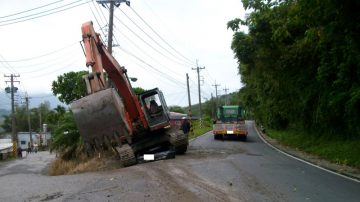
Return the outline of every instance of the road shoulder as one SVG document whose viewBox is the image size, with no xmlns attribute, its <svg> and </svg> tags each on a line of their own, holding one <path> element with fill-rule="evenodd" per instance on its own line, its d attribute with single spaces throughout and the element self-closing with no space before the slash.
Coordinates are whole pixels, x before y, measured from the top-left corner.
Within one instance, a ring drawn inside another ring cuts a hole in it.
<svg viewBox="0 0 360 202">
<path fill-rule="evenodd" d="M 349 166 L 336 164 L 326 160 L 314 155 L 306 153 L 297 149 L 297 148 L 290 147 L 282 144 L 278 141 L 266 135 L 266 133 L 262 132 L 255 122 L 254 123 L 254 127 L 257 133 L 261 139 L 270 145 L 271 145 L 277 149 L 291 156 L 301 160 L 316 167 L 326 170 L 333 173 L 336 173 L 345 177 L 353 179 L 355 181 L 360 182 L 360 170 Z"/>
</svg>

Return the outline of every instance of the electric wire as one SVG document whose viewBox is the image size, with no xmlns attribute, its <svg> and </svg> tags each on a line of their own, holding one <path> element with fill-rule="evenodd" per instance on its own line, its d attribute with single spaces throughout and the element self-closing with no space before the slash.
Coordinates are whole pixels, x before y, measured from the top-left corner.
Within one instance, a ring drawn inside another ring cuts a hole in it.
<svg viewBox="0 0 360 202">
<path fill-rule="evenodd" d="M 123 37 L 124 38 L 130 42 L 128 43 L 130 43 L 140 52 L 154 61 L 162 66 L 167 67 L 164 65 L 153 57 L 151 56 L 142 49 L 136 44 L 131 41 L 132 40 L 128 38 L 124 33 L 119 30 L 120 29 L 115 28 L 115 31 L 120 33 Z M 171 68 L 167 68 L 167 70 L 168 70 L 176 75 L 178 75 L 178 73 L 171 70 Z"/>
<path fill-rule="evenodd" d="M 70 63 L 60 67 L 61 68 L 54 69 L 54 70 L 50 72 L 46 72 L 46 73 L 34 76 L 28 77 L 24 77 L 23 81 L 24 80 L 28 80 L 36 78 L 44 77 L 45 76 L 49 76 L 49 75 L 59 71 L 64 70 L 68 68 L 72 67 L 73 64 L 75 64 L 78 59 L 76 59 L 76 61 L 73 61 Z"/>
<path fill-rule="evenodd" d="M 53 62 L 55 63 L 49 63 L 44 66 L 40 66 L 37 68 L 30 71 L 20 71 L 20 74 L 31 74 L 42 71 L 50 67 L 57 66 L 61 66 L 61 63 L 57 62 Z M 80 60 L 77 58 L 72 57 L 74 56 L 69 55 L 67 55 L 71 57 L 67 58 L 62 58 L 61 61 L 62 63 L 66 61 L 70 61 L 69 60 L 72 59 L 71 61 Z"/>
<path fill-rule="evenodd" d="M 141 58 L 136 57 L 135 54 L 133 54 L 129 51 L 122 48 L 119 49 L 121 50 L 127 54 L 133 57 L 143 63 L 144 64 L 145 64 L 154 70 L 161 73 L 161 71 L 156 69 L 156 68 L 151 65 L 147 63 L 143 60 L 139 60 Z M 124 34 L 118 29 L 115 26 L 115 30 L 119 32 L 119 33 L 123 35 L 123 37 L 127 39 L 130 43 L 132 41 Z M 135 43 L 132 43 L 132 45 L 133 45 L 138 48 L 138 49 L 142 51 L 142 49 L 138 47 Z M 119 44 L 119 43 L 115 35 L 113 36 L 117 44 Z M 144 52 L 143 53 L 154 60 L 151 56 Z M 166 75 L 166 77 L 164 78 L 172 77 L 168 75 L 164 73 L 162 73 Z M 172 78 L 176 81 L 178 81 L 179 80 Z M 171 80 L 169 81 L 173 82 L 175 81 Z M 180 85 L 178 84 L 176 83 L 176 85 Z M 181 85 L 183 84 L 181 83 L 180 83 Z"/>
<path fill-rule="evenodd" d="M 171 52 L 157 41 L 151 36 L 146 32 L 133 20 L 122 10 L 119 7 L 119 9 L 126 17 L 128 19 L 140 30 L 149 38 L 156 44 L 161 48 L 171 55 L 172 56 L 178 60 L 182 61 L 182 59 L 178 59 L 180 58 Z M 187 66 L 188 68 L 189 64 L 190 63 L 186 62 L 185 63 L 175 62 L 181 65 L 186 66 Z M 192 65 L 191 63 L 190 65 Z M 185 64 L 186 63 L 188 64 Z"/>
<path fill-rule="evenodd" d="M 2 59 L 2 61 L 0 60 L 0 63 L 4 64 L 3 67 L 4 67 L 10 71 L 12 73 L 20 74 L 13 68 L 12 67 L 7 61 L 6 61 L 4 57 L 0 54 L 0 58 Z"/>
<path fill-rule="evenodd" d="M 37 63 L 29 63 L 27 62 L 23 65 L 12 65 L 13 68 L 19 70 L 20 68 L 20 73 L 22 73 L 21 69 L 25 69 L 24 68 L 28 69 L 32 67 L 38 67 L 53 66 L 58 64 L 66 60 L 70 57 L 71 57 L 72 59 L 73 55 L 69 55 L 67 52 L 66 54 L 58 55 L 57 54 L 54 60 L 54 58 L 50 58 L 44 61 Z"/>
<path fill-rule="evenodd" d="M 122 51 L 138 60 L 139 61 L 149 67 L 150 67 L 150 70 L 154 72 L 154 75 L 161 76 L 159 77 L 164 78 L 169 81 L 173 84 L 177 85 L 175 86 L 178 87 L 185 88 L 183 83 L 180 81 L 169 75 L 163 72 L 162 72 L 153 66 L 143 60 L 142 60 L 138 57 L 137 57 L 133 54 L 130 52 L 126 50 L 124 50 L 120 48 Z M 141 67 L 144 67 L 140 65 L 138 65 Z"/>
<path fill-rule="evenodd" d="M 35 10 L 49 6 L 60 2 L 64 0 L 60 0 L 55 2 L 54 2 L 41 6 L 27 10 L 16 13 L 11 14 L 3 16 L 0 17 L 0 19 L 3 18 L 5 18 L 21 14 L 29 12 Z"/>
<path fill-rule="evenodd" d="M 185 84 L 181 82 L 169 75 L 157 69 L 150 64 L 146 62 L 140 58 L 138 57 L 134 54 L 128 51 L 123 48 L 119 47 L 120 49 L 129 55 L 135 58 L 152 69 L 158 72 L 160 74 L 165 76 L 163 77 L 170 81 L 184 88 L 186 86 L 184 86 Z"/>
<path fill-rule="evenodd" d="M 160 75 L 157 73 L 152 69 L 148 69 L 148 67 L 143 66 L 143 63 L 140 64 L 138 60 L 135 58 L 129 58 L 131 61 L 137 65 L 137 67 L 139 67 L 147 71 L 149 71 L 156 77 L 160 79 L 158 80 L 160 80 L 168 85 L 170 85 L 177 88 L 180 86 L 176 83 L 171 82 L 167 79 L 163 79 L 165 78 L 161 75 Z"/>
<path fill-rule="evenodd" d="M 17 19 L 14 19 L 9 20 L 1 21 L 0 20 L 0 27 L 3 26 L 14 24 L 31 20 L 36 19 L 38 18 L 47 16 L 64 11 L 80 6 L 86 4 L 93 0 L 91 0 L 78 4 L 74 5 L 67 8 L 60 9 L 65 6 L 59 7 L 42 12 L 35 14 L 33 14 L 28 16 L 17 18 L 23 20 L 14 21 L 15 20 Z M 83 0 L 78 0 L 80 1 L 73 2 L 66 5 L 64 6 L 70 5 L 81 1 Z M 10 23 L 1 24 L 2 23 L 9 21 L 13 21 L 15 22 L 8 22 Z M 47 12 L 51 11 L 55 9 L 56 11 L 49 13 L 47 13 Z M 24 17 L 29 17 L 31 18 L 22 19 L 22 18 L 26 18 Z M 42 13 L 46 13 L 45 15 Z M 37 15 L 39 16 L 35 16 L 33 15 Z M 33 18 L 30 16 L 34 16 Z M 40 14 L 42 14 L 44 15 L 39 15 Z M 58 9 L 60 10 L 57 10 L 56 9 Z"/>
<path fill-rule="evenodd" d="M 26 58 L 15 60 L 0 60 L 0 62 L 5 62 L 10 63 L 21 62 L 28 61 L 36 59 L 50 55 L 51 55 L 58 52 L 68 48 L 75 45 L 76 44 L 78 44 L 78 42 L 76 42 L 61 48 L 54 51 L 53 51 L 40 55 L 28 58 Z"/>
<path fill-rule="evenodd" d="M 100 28 L 100 29 L 103 34 L 104 37 L 105 35 L 105 34 L 103 30 L 104 29 L 101 29 L 102 26 L 101 25 L 97 18 L 90 5 L 91 4 L 88 4 L 92 14 L 94 17 L 96 22 Z"/>
<path fill-rule="evenodd" d="M 104 21 L 106 25 L 107 24 L 109 23 L 106 21 L 108 21 L 102 9 L 101 10 L 101 6 L 99 4 L 95 4 L 93 0 L 92 2 L 97 12 L 100 16 L 101 19 L 101 16 L 104 24 Z M 100 12 L 101 14 L 102 15 L 99 14 Z"/>
<path fill-rule="evenodd" d="M 61 8 L 61 7 L 69 5 L 80 2 L 81 1 L 83 0 L 77 0 L 79 1 L 72 2 L 68 4 L 64 5 L 63 5 L 60 7 L 53 8 L 48 10 L 33 14 L 28 15 L 26 16 L 22 16 L 17 18 L 5 20 L 0 21 L 0 23 L 8 22 L 17 20 L 22 19 L 29 17 L 38 15 L 39 14 L 47 13 L 47 12 L 55 10 Z"/>
<path fill-rule="evenodd" d="M 178 62 L 167 56 L 166 55 L 155 48 L 150 44 L 146 41 L 134 31 L 127 25 L 120 20 L 117 16 L 114 16 L 117 21 L 119 22 L 125 27 L 133 34 L 144 43 L 153 50 L 161 55 L 165 58 L 169 60 L 170 61 L 177 63 L 178 63 Z"/>
<path fill-rule="evenodd" d="M 178 51 L 171 45 L 159 34 L 141 17 L 132 7 L 129 8 L 146 24 L 158 37 L 172 49 L 180 56 L 184 58 L 185 59 L 190 62 L 191 65 L 195 65 L 195 63 L 191 60 L 186 57 Z"/>
</svg>

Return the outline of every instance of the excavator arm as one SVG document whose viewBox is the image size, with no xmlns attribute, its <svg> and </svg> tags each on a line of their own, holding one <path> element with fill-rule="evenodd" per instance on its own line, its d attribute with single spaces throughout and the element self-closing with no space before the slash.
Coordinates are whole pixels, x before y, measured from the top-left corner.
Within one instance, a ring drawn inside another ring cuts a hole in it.
<svg viewBox="0 0 360 202">
<path fill-rule="evenodd" d="M 127 76 L 125 68 L 121 66 L 109 52 L 100 38 L 99 34 L 95 32 L 92 21 L 83 24 L 81 28 L 85 54 L 86 56 L 86 66 L 91 67 L 94 77 L 97 77 L 97 79 L 90 79 L 90 88 L 91 94 L 106 88 L 105 83 L 103 71 L 105 70 L 114 85 L 116 90 L 121 97 L 124 104 L 127 122 L 132 131 L 135 123 L 135 125 L 141 124 L 143 128 L 148 128 L 148 123 L 146 119 L 136 96 L 132 89 Z"/>
</svg>

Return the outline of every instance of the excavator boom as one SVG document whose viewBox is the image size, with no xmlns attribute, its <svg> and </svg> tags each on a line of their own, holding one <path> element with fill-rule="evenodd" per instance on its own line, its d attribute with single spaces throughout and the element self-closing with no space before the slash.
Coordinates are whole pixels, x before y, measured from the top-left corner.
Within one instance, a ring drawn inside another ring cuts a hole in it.
<svg viewBox="0 0 360 202">
<path fill-rule="evenodd" d="M 92 73 L 100 73 L 100 83 L 105 83 L 103 74 L 103 70 L 105 70 L 111 80 L 114 84 L 118 93 L 122 98 L 122 100 L 126 109 L 126 115 L 129 119 L 128 121 L 130 125 L 140 119 L 141 122 L 144 128 L 149 127 L 140 106 L 136 96 L 133 91 L 131 87 L 128 79 L 126 75 L 126 69 L 120 65 L 110 53 L 109 53 L 104 44 L 101 40 L 98 33 L 96 33 L 93 27 L 93 23 L 91 21 L 83 24 L 81 28 L 84 46 L 86 57 L 86 66 L 92 66 Z M 92 92 L 96 92 L 102 88 L 92 84 Z"/>
</svg>

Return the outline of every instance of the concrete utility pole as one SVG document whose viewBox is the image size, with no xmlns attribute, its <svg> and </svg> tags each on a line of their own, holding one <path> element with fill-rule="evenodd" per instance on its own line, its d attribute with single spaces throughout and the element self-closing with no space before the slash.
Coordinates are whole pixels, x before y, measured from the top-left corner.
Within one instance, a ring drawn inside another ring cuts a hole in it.
<svg viewBox="0 0 360 202">
<path fill-rule="evenodd" d="M 188 73 L 186 73 L 187 85 L 188 101 L 189 107 L 188 111 L 189 121 L 192 126 L 192 118 L 191 103 L 190 93 L 189 82 L 189 78 Z M 193 127 L 191 127 L 190 130 L 190 134 L 193 135 Z"/>
<path fill-rule="evenodd" d="M 111 55 L 112 53 L 112 46 L 113 30 L 113 20 L 114 6 L 114 2 L 112 1 L 110 1 L 109 19 L 109 24 L 108 41 L 108 50 Z"/>
<path fill-rule="evenodd" d="M 216 95 L 215 93 L 216 97 L 216 101 L 218 98 L 218 92 L 217 94 L 218 90 L 217 92 L 217 87 L 221 85 L 219 84 L 217 84 L 215 79 L 215 84 L 213 86 L 215 87 L 216 93 L 215 91 Z"/>
<path fill-rule="evenodd" d="M 130 5 L 130 1 L 128 0 L 96 0 L 97 2 L 103 5 L 109 3 L 109 23 L 108 40 L 108 44 L 107 48 L 111 55 L 112 53 L 112 47 L 113 29 L 113 20 L 114 10 L 114 6 L 119 7 L 122 2 L 125 2 L 129 7 Z"/>
<path fill-rule="evenodd" d="M 228 105 L 228 98 L 227 93 L 229 89 L 227 87 L 226 89 L 226 85 L 224 89 L 223 89 L 225 92 L 225 105 Z"/>
<path fill-rule="evenodd" d="M 10 81 L 5 81 L 6 83 L 10 82 L 11 84 L 10 90 L 6 92 L 10 92 L 11 94 L 11 98 L 12 116 L 12 134 L 13 148 L 14 156 L 16 156 L 17 147 L 17 143 L 18 137 L 17 139 L 16 124 L 15 110 L 14 93 L 16 92 L 13 92 L 18 90 L 16 89 L 18 88 L 14 87 L 14 82 L 16 82 L 21 83 L 18 81 L 14 81 L 14 77 L 20 77 L 20 75 L 15 75 L 11 74 L 10 76 L 6 76 L 6 75 L 3 77 L 10 77 Z"/>
<path fill-rule="evenodd" d="M 189 107 L 188 112 L 189 110 L 189 115 L 191 118 L 191 102 L 190 93 L 189 82 L 189 78 L 188 73 L 186 73 L 187 85 L 188 100 Z"/>
<path fill-rule="evenodd" d="M 221 85 L 219 84 L 217 84 L 216 81 L 215 79 L 215 84 L 213 85 L 215 88 L 215 112 L 218 106 L 218 92 L 217 94 L 218 90 L 217 92 L 217 87 Z"/>
<path fill-rule="evenodd" d="M 30 137 L 30 145 L 32 148 L 33 144 L 32 137 L 31 120 L 31 116 L 29 108 L 29 101 L 30 97 L 28 97 L 27 93 L 25 98 L 26 104 L 27 114 L 28 118 L 27 116 L 28 120 L 28 125 Z"/>
<path fill-rule="evenodd" d="M 200 125 L 201 127 L 202 120 L 202 116 L 201 101 L 201 97 L 200 82 L 200 70 L 205 69 L 205 67 L 199 67 L 198 63 L 198 59 L 196 62 L 197 67 L 196 68 L 192 68 L 192 70 L 196 70 L 197 71 L 198 79 L 198 86 L 199 102 L 199 113 Z"/>
</svg>

